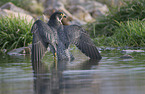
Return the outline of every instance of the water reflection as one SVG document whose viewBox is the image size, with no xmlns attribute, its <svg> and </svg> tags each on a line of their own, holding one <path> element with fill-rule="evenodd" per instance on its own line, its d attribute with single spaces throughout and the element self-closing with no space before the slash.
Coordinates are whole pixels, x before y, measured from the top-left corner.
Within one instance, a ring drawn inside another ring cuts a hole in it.
<svg viewBox="0 0 145 94">
<path fill-rule="evenodd" d="M 86 60 L 87 58 L 84 56 L 77 52 L 76 56 L 77 55 L 75 60 L 71 62 L 65 61 L 59 61 L 58 63 L 54 63 L 53 61 L 53 54 L 52 57 L 48 54 L 46 58 L 48 58 L 42 62 L 38 63 L 34 63 L 32 65 L 30 61 L 31 61 L 29 56 L 13 56 L 1 55 L 0 58 L 0 94 L 144 94 L 145 92 L 145 74 L 145 64 L 144 66 L 145 58 L 144 60 L 145 54 L 143 53 L 135 53 L 131 54 L 134 58 L 127 60 L 129 59 L 121 59 L 118 57 L 122 56 L 122 53 L 115 51 L 116 52 L 109 51 L 105 51 L 101 53 L 103 57 L 101 61 L 97 62 L 98 61 Z"/>
<path fill-rule="evenodd" d="M 87 81 L 86 83 L 83 82 L 82 83 L 83 80 L 79 81 L 78 79 L 77 83 L 76 82 L 74 83 L 72 83 L 74 79 L 73 75 L 70 76 L 70 75 L 65 74 L 65 71 L 73 68 L 68 65 L 72 63 L 69 61 L 62 60 L 64 61 L 58 61 L 57 63 L 53 63 L 51 66 L 47 66 L 44 62 L 34 62 L 32 63 L 34 72 L 34 84 L 35 94 L 61 94 L 62 91 L 63 93 L 65 89 L 71 89 L 75 88 L 79 86 L 80 83 L 81 86 L 85 86 L 83 84 L 90 83 L 89 79 L 88 79 L 84 77 L 86 76 L 86 77 L 88 76 L 89 78 L 89 75 L 82 75 L 83 74 L 79 74 L 83 76 L 81 77 L 85 79 L 83 79 Z M 88 61 L 81 62 L 81 64 L 77 66 L 77 69 L 82 70 L 88 70 L 92 68 L 92 65 L 96 65 L 97 66 L 99 61 L 93 60 L 86 60 Z M 77 84 L 77 85 L 78 86 L 74 85 Z M 70 80 L 71 78 L 71 82 Z"/>
</svg>

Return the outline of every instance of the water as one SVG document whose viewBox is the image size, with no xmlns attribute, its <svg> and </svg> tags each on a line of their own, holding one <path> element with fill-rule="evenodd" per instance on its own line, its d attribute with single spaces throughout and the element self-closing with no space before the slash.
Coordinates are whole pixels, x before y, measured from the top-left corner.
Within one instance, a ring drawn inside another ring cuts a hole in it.
<svg viewBox="0 0 145 94">
<path fill-rule="evenodd" d="M 31 64 L 30 60 L 30 56 L 15 56 L 1 55 L 0 60 L 0 94 L 144 94 L 145 92 L 145 65 L 144 63 L 145 61 L 144 56 L 145 58 L 145 53 L 130 53 L 130 55 L 134 57 L 129 59 L 124 59 L 118 58 L 124 54 L 117 50 L 115 51 L 102 51 L 101 54 L 104 58 L 100 61 L 95 61 L 89 60 L 83 55 L 79 52 L 75 50 L 73 53 L 76 57 L 75 61 L 71 62 L 65 61 L 60 61 L 56 64 L 53 60 L 52 54 L 47 54 L 42 62 L 38 64 L 37 63 Z"/>
</svg>

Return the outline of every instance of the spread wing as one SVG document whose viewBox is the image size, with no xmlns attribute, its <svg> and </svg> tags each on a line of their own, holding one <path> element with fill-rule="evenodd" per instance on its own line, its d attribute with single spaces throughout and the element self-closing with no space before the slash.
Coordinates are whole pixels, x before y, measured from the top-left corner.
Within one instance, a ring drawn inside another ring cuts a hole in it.
<svg viewBox="0 0 145 94">
<path fill-rule="evenodd" d="M 47 24 L 40 20 L 37 20 L 33 25 L 31 31 L 33 33 L 32 48 L 32 58 L 31 56 L 32 62 L 39 62 L 43 57 L 48 47 L 49 46 L 47 45 L 52 43 L 52 38 L 51 38 L 53 35 L 53 33 L 51 29 Z"/>
<path fill-rule="evenodd" d="M 85 54 L 85 55 L 90 57 L 90 59 L 100 59 L 102 58 L 94 43 L 93 42 L 90 37 L 85 30 L 83 30 L 80 26 L 74 25 L 70 25 L 68 26 L 64 26 L 64 32 L 66 33 L 70 43 L 71 43 L 75 44 L 78 48 L 79 49 Z"/>
</svg>

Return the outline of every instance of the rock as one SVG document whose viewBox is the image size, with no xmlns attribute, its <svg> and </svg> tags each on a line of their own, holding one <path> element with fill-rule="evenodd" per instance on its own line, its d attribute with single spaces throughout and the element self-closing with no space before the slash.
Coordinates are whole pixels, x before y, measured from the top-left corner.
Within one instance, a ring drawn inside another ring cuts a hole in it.
<svg viewBox="0 0 145 94">
<path fill-rule="evenodd" d="M 86 2 L 82 4 L 81 4 L 85 9 L 86 10 L 91 14 L 93 18 L 95 18 L 99 16 L 106 15 L 106 12 L 110 11 L 109 10 L 107 6 L 98 2 L 94 1 L 89 1 L 87 2 Z"/>
<path fill-rule="evenodd" d="M 14 3 L 9 2 L 5 4 L 0 7 L 1 9 L 5 9 L 13 11 L 13 12 L 22 13 L 29 15 L 30 15 L 30 13 L 21 8 L 18 7 L 13 4 Z"/>
<path fill-rule="evenodd" d="M 45 15 L 41 15 L 43 16 L 38 16 L 37 19 L 38 21 L 38 19 L 44 21 L 46 24 L 49 20 L 48 17 Z"/>
<path fill-rule="evenodd" d="M 30 15 L 29 15 L 22 13 L 15 12 L 10 10 L 4 9 L 2 10 L 0 10 L 0 16 L 4 16 L 13 17 L 24 19 L 27 19 L 25 20 L 29 23 L 30 22 L 34 22 L 34 20 L 32 16 Z"/>
<path fill-rule="evenodd" d="M 8 14 L 4 11 L 1 9 L 0 10 L 0 17 L 3 16 L 8 16 Z"/>
<path fill-rule="evenodd" d="M 44 10 L 44 8 L 42 4 L 37 2 L 34 0 L 29 0 L 30 4 L 29 3 L 26 7 L 25 5 L 25 9 L 30 11 L 32 13 L 38 14 L 42 14 Z M 28 3 L 28 0 L 27 1 Z"/>
<path fill-rule="evenodd" d="M 50 14 L 51 15 L 56 11 L 63 11 L 61 10 L 60 10 L 52 8 L 48 8 L 44 10 L 43 14 L 48 18 L 50 18 Z M 69 23 L 67 23 L 71 20 L 68 20 L 72 18 L 68 17 L 66 19 L 65 17 L 62 21 L 63 24 L 65 25 L 69 25 Z M 64 11 L 64 13 L 65 13 L 65 12 Z"/>
<path fill-rule="evenodd" d="M 93 18 L 95 18 L 99 16 L 106 15 L 106 12 L 110 11 L 109 10 L 107 6 L 107 5 L 100 3 L 95 0 L 88 0 L 90 1 L 86 0 L 59 0 L 62 2 L 64 2 L 62 3 L 66 6 L 65 7 L 69 9 L 69 7 L 74 6 L 74 5 L 77 6 L 77 5 L 82 6 L 85 10 L 89 12 Z"/>
<path fill-rule="evenodd" d="M 10 55 L 21 55 L 30 54 L 31 52 L 31 48 L 27 47 L 20 47 L 22 48 L 13 49 L 13 50 L 8 52 L 7 54 Z"/>
<path fill-rule="evenodd" d="M 74 16 L 66 9 L 62 3 L 58 1 L 55 7 L 53 8 L 49 7 L 45 9 L 43 13 L 49 17 L 49 15 L 50 15 L 56 11 L 60 11 L 64 12 L 67 16 L 67 18 L 62 20 L 62 22 L 65 22 L 65 25 L 75 24 L 80 25 L 86 24 L 87 23 L 79 19 Z"/>
<path fill-rule="evenodd" d="M 145 52 L 144 50 L 122 50 L 121 53 L 127 53 L 140 52 Z"/>
<path fill-rule="evenodd" d="M 67 22 L 71 25 L 78 25 L 80 26 L 88 23 L 85 22 L 80 20 L 74 20 L 69 22 Z"/>
<path fill-rule="evenodd" d="M 95 20 L 95 19 L 92 18 L 88 11 L 85 10 L 82 6 L 78 5 L 77 6 L 75 5 L 70 7 L 68 8 L 70 9 L 68 9 L 72 15 L 73 15 L 79 19 L 80 20 L 87 22 L 91 22 Z"/>
<path fill-rule="evenodd" d="M 30 13 L 21 8 L 18 7 L 13 4 L 14 3 L 8 2 L 10 3 L 7 3 L 0 7 L 0 16 L 4 16 L 13 17 L 24 19 L 27 19 L 25 20 L 29 23 L 30 22 L 34 22 L 34 18 L 30 15 Z"/>
<path fill-rule="evenodd" d="M 37 3 L 37 1 L 36 0 L 32 0 L 28 1 L 29 0 L 24 1 L 24 0 L 20 3 L 18 3 L 23 5 L 21 5 L 24 9 L 21 8 L 14 5 L 13 3 L 9 2 L 0 7 L 2 9 L 7 9 L 12 11 L 26 14 L 31 15 L 31 13 L 38 13 L 36 14 L 42 13 L 44 9 L 42 5 L 42 4 Z M 27 10 L 28 10 L 31 12 L 25 11 Z M 24 10 L 25 8 L 26 10 Z"/>
<path fill-rule="evenodd" d="M 119 58 L 121 58 L 125 59 L 130 58 L 134 58 L 130 55 L 124 55 Z"/>
<path fill-rule="evenodd" d="M 70 5 L 79 5 L 83 3 L 88 2 L 88 0 L 60 0 L 65 6 Z"/>
<path fill-rule="evenodd" d="M 7 49 L 1 49 L 1 51 L 2 53 L 6 53 L 7 51 Z"/>
<path fill-rule="evenodd" d="M 47 15 L 51 15 L 54 11 L 54 10 L 56 11 L 60 10 L 65 13 L 68 17 L 66 20 L 63 20 L 63 24 L 64 23 L 67 25 L 71 24 L 75 24 L 82 25 L 88 23 L 86 22 L 90 22 L 95 21 L 96 17 L 104 15 L 106 15 L 106 11 L 107 13 L 109 9 L 108 10 L 107 6 L 100 3 L 95 0 L 87 1 L 89 0 L 58 0 L 60 1 L 56 0 L 46 0 L 45 2 L 47 7 L 44 11 Z"/>
</svg>

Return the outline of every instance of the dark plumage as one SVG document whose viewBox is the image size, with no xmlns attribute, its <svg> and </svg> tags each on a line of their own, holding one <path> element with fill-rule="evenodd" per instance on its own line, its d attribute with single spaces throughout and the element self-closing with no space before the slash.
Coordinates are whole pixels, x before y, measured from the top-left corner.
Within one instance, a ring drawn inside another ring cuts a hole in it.
<svg viewBox="0 0 145 94">
<path fill-rule="evenodd" d="M 92 59 L 100 59 L 102 58 L 96 47 L 92 41 L 89 36 L 84 29 L 79 26 L 75 25 L 62 25 L 61 21 L 64 16 L 65 18 L 65 15 L 61 12 L 55 12 L 55 13 L 51 15 L 50 19 L 47 24 L 40 20 L 37 20 L 33 25 L 31 31 L 33 33 L 32 50 L 32 61 L 40 61 L 43 57 L 48 47 L 50 47 L 51 51 L 55 57 L 56 55 L 59 60 L 66 59 L 72 59 L 73 57 L 69 51 L 69 45 L 71 44 L 75 44 L 85 55 L 90 57 Z"/>
</svg>

